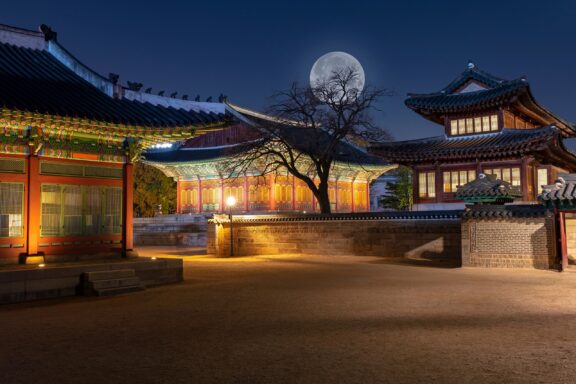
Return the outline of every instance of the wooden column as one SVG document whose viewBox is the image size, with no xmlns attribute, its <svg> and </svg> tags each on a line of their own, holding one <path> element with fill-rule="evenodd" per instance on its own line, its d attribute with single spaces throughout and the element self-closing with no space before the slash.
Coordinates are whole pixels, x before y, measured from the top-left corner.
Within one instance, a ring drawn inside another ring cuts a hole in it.
<svg viewBox="0 0 576 384">
<path fill-rule="evenodd" d="M 530 194 L 528 188 L 528 179 L 527 172 L 528 164 L 528 160 L 526 157 L 522 157 L 522 159 L 520 169 L 521 188 L 523 196 L 523 201 L 530 201 L 533 199 L 530 199 Z"/>
<path fill-rule="evenodd" d="M 275 186 L 274 179 L 274 175 L 272 174 L 270 175 L 269 186 L 270 191 L 269 202 L 269 210 L 271 211 L 275 211 L 276 209 L 274 188 Z"/>
<path fill-rule="evenodd" d="M 200 213 L 202 212 L 203 203 L 202 198 L 202 182 L 201 178 L 198 178 L 198 203 L 197 212 Z"/>
<path fill-rule="evenodd" d="M 123 177 L 123 187 L 122 216 L 122 253 L 123 257 L 130 257 L 135 256 L 133 248 L 133 163 L 128 162 L 124 164 Z"/>
<path fill-rule="evenodd" d="M 351 212 L 354 213 L 355 211 L 355 201 L 354 196 L 355 192 L 354 187 L 354 183 L 355 179 L 353 178 L 351 182 Z"/>
<path fill-rule="evenodd" d="M 244 175 L 244 199 L 245 211 L 248 212 L 250 207 L 249 196 L 249 189 L 248 176 L 246 175 Z"/>
<path fill-rule="evenodd" d="M 222 178 L 220 178 L 220 202 L 219 204 L 220 212 L 225 212 L 225 208 L 224 189 L 224 179 Z"/>
<path fill-rule="evenodd" d="M 41 185 L 39 179 L 39 157 L 36 155 L 30 155 L 28 159 L 28 194 L 27 198 L 28 202 L 27 217 L 27 222 L 26 226 L 27 230 L 27 248 L 26 257 L 35 256 L 39 256 L 38 247 L 40 235 L 41 221 Z"/>
<path fill-rule="evenodd" d="M 337 212 L 338 212 L 338 202 L 339 198 L 338 187 L 338 178 L 336 178 L 335 183 L 335 188 L 334 186 L 335 192 L 335 207 L 334 211 Z"/>
<path fill-rule="evenodd" d="M 293 176 L 292 179 L 292 211 L 295 211 L 296 209 L 296 195 L 295 180 L 295 176 Z"/>
<path fill-rule="evenodd" d="M 181 190 L 182 184 L 179 179 L 179 176 L 177 180 L 177 213 L 180 214 L 182 213 L 181 202 Z"/>
<path fill-rule="evenodd" d="M 568 267 L 568 261 L 567 242 L 567 238 L 564 213 L 562 212 L 558 212 L 557 215 L 559 222 L 560 241 L 561 263 L 561 270 L 566 271 Z"/>
<path fill-rule="evenodd" d="M 371 211 L 370 204 L 370 192 L 369 187 L 370 181 L 371 180 L 367 179 L 366 184 L 366 212 L 370 212 Z"/>
</svg>

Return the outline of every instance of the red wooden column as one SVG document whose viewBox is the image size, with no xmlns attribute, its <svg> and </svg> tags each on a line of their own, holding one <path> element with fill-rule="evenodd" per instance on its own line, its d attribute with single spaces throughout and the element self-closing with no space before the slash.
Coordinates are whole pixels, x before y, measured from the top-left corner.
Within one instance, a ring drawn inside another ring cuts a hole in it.
<svg viewBox="0 0 576 384">
<path fill-rule="evenodd" d="M 269 187 L 270 191 L 269 202 L 269 209 L 270 211 L 274 211 L 276 210 L 275 193 L 274 189 L 275 185 L 274 180 L 275 175 L 271 174 L 270 173 Z"/>
<path fill-rule="evenodd" d="M 122 224 L 123 222 L 122 231 L 122 253 L 123 257 L 130 257 L 135 256 L 133 249 L 133 174 L 133 163 L 127 162 L 124 166 L 123 179 Z"/>
<path fill-rule="evenodd" d="M 354 213 L 355 211 L 355 201 L 354 196 L 355 192 L 354 185 L 355 179 L 353 178 L 351 182 L 351 212 Z"/>
<path fill-rule="evenodd" d="M 371 208 L 370 207 L 370 192 L 369 188 L 370 180 L 367 179 L 366 184 L 366 212 L 370 212 Z"/>
<path fill-rule="evenodd" d="M 26 256 L 38 256 L 38 247 L 40 235 L 41 219 L 41 185 L 39 179 L 39 157 L 36 155 L 30 155 L 28 158 L 28 195 L 27 224 L 27 249 Z"/>
<path fill-rule="evenodd" d="M 220 212 L 225 212 L 226 206 L 225 208 L 224 189 L 224 180 L 221 176 L 220 181 L 220 205 L 219 203 Z"/>
<path fill-rule="evenodd" d="M 249 186 L 248 179 L 247 175 L 244 175 L 244 199 L 245 211 L 247 212 L 249 211 L 250 203 L 248 200 L 249 198 Z"/>
<path fill-rule="evenodd" d="M 177 185 L 177 213 L 180 214 L 182 213 L 181 204 L 181 190 L 182 184 L 180 181 L 179 177 L 178 176 Z"/>
<path fill-rule="evenodd" d="M 199 177 L 198 180 L 198 205 L 197 212 L 200 213 L 202 212 L 203 203 L 202 198 L 202 181 Z"/>
<path fill-rule="evenodd" d="M 335 182 L 335 212 L 338 212 L 339 207 L 338 206 L 339 195 L 338 184 L 338 177 Z"/>
<path fill-rule="evenodd" d="M 566 271 L 568 267 L 568 263 L 567 240 L 564 212 L 559 212 L 556 208 L 555 212 L 558 218 L 559 222 L 560 241 L 561 263 L 561 270 Z"/>
<path fill-rule="evenodd" d="M 295 211 L 296 209 L 296 191 L 295 180 L 295 176 L 293 176 L 292 179 L 292 211 Z"/>
</svg>

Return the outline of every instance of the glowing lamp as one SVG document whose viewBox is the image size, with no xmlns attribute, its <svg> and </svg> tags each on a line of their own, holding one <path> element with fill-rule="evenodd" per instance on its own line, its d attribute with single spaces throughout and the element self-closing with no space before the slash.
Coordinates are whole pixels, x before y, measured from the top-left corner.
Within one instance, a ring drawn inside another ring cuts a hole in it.
<svg viewBox="0 0 576 384">
<path fill-rule="evenodd" d="M 233 196 L 229 196 L 226 200 L 226 205 L 231 208 L 231 207 L 235 206 L 236 202 L 236 198 Z"/>
</svg>

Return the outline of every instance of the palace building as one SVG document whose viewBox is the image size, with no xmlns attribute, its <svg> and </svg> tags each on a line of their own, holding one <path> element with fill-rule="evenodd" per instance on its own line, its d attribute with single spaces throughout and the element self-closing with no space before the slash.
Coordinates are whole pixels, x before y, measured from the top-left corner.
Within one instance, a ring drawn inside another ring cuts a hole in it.
<svg viewBox="0 0 576 384">
<path fill-rule="evenodd" d="M 246 173 L 230 177 L 227 167 L 227 163 L 234 160 L 246 150 L 245 144 L 259 138 L 258 125 L 263 121 L 272 117 L 227 103 L 229 110 L 236 119 L 237 123 L 221 131 L 213 132 L 188 140 L 178 147 L 167 151 L 153 150 L 145 152 L 144 162 L 157 168 L 177 181 L 177 213 L 215 213 L 229 210 L 224 204 L 229 196 L 234 196 L 237 203 L 232 209 L 236 212 L 316 212 L 320 210 L 311 191 L 302 181 L 288 173 L 280 171 L 264 174 L 264 166 L 255 166 Z M 332 169 L 329 185 L 329 194 L 332 212 L 370 212 L 370 182 L 394 167 L 378 157 L 367 153 L 365 149 L 357 146 L 350 142 L 342 141 L 337 149 L 337 157 Z M 286 139 L 296 149 L 306 141 L 306 128 L 294 126 L 286 126 Z"/>
<path fill-rule="evenodd" d="M 40 32 L 26 30 L 0 25 L 0 264 L 30 261 L 31 257 L 43 260 L 70 260 L 64 256 L 96 254 L 129 255 L 132 251 L 132 165 L 139 157 L 141 151 L 155 144 L 187 139 L 199 133 L 221 129 L 229 125 L 231 117 L 223 103 L 204 103 L 165 97 L 140 91 L 141 84 L 129 83 L 129 88 L 119 85 L 117 76 L 103 77 L 81 63 L 57 42 L 56 33 L 43 25 Z"/>
<path fill-rule="evenodd" d="M 473 63 L 469 63 L 467 69 L 453 81 L 440 91 L 428 94 L 410 94 L 405 103 L 408 107 L 427 119 L 444 127 L 445 133 L 441 136 L 415 140 L 376 144 L 371 148 L 371 152 L 391 161 L 411 167 L 414 172 L 414 210 L 463 208 L 464 204 L 455 195 L 458 186 L 474 180 L 482 173 L 494 175 L 498 178 L 520 188 L 523 202 L 535 202 L 542 185 L 548 185 L 561 173 L 576 171 L 576 156 L 565 148 L 562 139 L 575 136 L 576 132 L 572 124 L 555 115 L 539 104 L 532 95 L 528 81 L 524 77 L 513 80 L 503 80 L 479 69 Z"/>
</svg>

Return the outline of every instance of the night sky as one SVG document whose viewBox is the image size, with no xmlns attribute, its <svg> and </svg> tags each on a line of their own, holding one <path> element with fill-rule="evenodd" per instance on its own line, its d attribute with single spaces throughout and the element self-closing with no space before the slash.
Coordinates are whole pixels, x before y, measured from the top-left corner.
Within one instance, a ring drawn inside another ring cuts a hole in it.
<svg viewBox="0 0 576 384">
<path fill-rule="evenodd" d="M 292 82 L 307 83 L 310 69 L 317 57 L 330 51 L 346 51 L 362 62 L 369 84 L 394 90 L 398 95 L 385 100 L 376 119 L 399 140 L 443 134 L 442 127 L 428 122 L 405 107 L 403 103 L 407 92 L 425 93 L 439 90 L 465 69 L 468 59 L 473 60 L 478 67 L 498 76 L 509 79 L 526 75 L 539 102 L 558 115 L 570 121 L 576 121 L 576 48 L 575 29 L 576 3 L 569 1 L 406 1 L 390 3 L 383 1 L 295 1 L 279 2 L 269 1 L 157 1 L 151 6 L 143 2 L 111 1 L 86 2 L 12 1 L 0 14 L 0 23 L 34 30 L 43 22 L 58 31 L 58 41 L 81 61 L 106 77 L 109 72 L 119 73 L 122 82 L 131 81 L 141 82 L 155 93 L 161 90 L 172 93 L 217 97 L 222 91 L 234 103 L 258 110 L 264 109 L 275 91 L 287 88 Z"/>
</svg>

